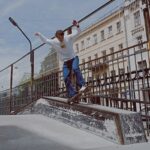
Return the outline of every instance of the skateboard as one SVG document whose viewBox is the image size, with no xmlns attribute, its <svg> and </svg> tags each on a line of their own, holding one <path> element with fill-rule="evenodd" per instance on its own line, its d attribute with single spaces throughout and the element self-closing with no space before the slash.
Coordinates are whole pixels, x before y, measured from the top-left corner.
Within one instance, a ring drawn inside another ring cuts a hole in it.
<svg viewBox="0 0 150 150">
<path fill-rule="evenodd" d="M 84 92 L 85 94 L 85 92 L 89 91 L 89 87 L 87 86 L 83 91 L 79 91 L 77 94 L 72 97 L 68 99 L 68 104 L 79 103 L 81 97 Z"/>
</svg>

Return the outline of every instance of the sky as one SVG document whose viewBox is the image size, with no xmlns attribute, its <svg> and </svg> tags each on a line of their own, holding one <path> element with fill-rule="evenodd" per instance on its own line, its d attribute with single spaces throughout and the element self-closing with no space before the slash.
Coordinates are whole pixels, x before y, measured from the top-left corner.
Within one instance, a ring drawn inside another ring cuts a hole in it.
<svg viewBox="0 0 150 150">
<path fill-rule="evenodd" d="M 43 33 L 46 37 L 53 37 L 56 30 L 59 29 L 64 29 L 72 24 L 73 19 L 79 20 L 99 7 L 103 4 L 107 2 L 107 0 L 0 0 L 0 70 L 1 70 L 8 66 L 17 60 L 30 51 L 29 43 L 28 42 L 18 29 L 9 22 L 8 18 L 11 17 L 17 22 L 19 26 L 26 34 L 30 39 L 32 43 L 33 48 L 34 48 L 41 44 L 41 41 L 34 36 L 35 32 L 39 32 Z M 18 74 L 20 73 L 22 68 L 27 70 L 24 72 L 30 72 L 30 65 L 29 58 L 19 63 L 18 65 L 17 63 L 15 68 L 19 68 L 17 73 L 15 77 L 17 78 L 23 75 Z M 48 53 L 48 48 L 46 47 L 47 51 L 40 52 L 36 54 L 35 64 L 35 68 L 39 68 L 34 72 L 38 73 L 39 71 L 40 64 L 43 60 L 44 52 Z M 4 78 L 10 79 L 8 75 L 10 71 L 9 69 L 8 71 L 0 72 L 0 77 L 4 77 L 0 81 Z M 113 4 L 114 7 L 118 5 L 122 0 L 116 0 Z M 98 17 L 101 18 L 104 14 L 105 9 L 103 12 L 101 11 Z M 107 7 L 107 11 L 112 8 L 111 6 Z M 26 67 L 23 66 L 26 64 Z M 0 87 L 1 89 L 1 84 Z"/>
</svg>

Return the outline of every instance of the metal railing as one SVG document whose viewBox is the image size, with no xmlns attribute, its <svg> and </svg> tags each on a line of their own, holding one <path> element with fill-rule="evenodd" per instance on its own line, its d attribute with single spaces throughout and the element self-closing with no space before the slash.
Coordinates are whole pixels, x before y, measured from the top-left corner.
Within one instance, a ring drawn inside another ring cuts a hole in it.
<svg viewBox="0 0 150 150">
<path fill-rule="evenodd" d="M 20 27 L 14 20 L 13 18 L 9 17 L 9 21 L 16 27 L 18 28 L 28 41 L 30 45 L 30 52 L 23 56 L 19 59 L 5 68 L 1 70 L 0 71 L 0 86 L 1 90 L 0 95 L 0 99 L 4 99 L 2 98 L 7 96 L 5 96 L 6 94 L 9 98 L 10 97 L 9 103 L 10 107 L 9 108 L 9 112 L 14 111 L 12 110 L 11 109 L 11 105 L 13 104 L 12 99 L 13 99 L 13 95 L 18 95 L 18 93 L 21 93 L 21 90 L 17 88 L 14 87 L 18 85 L 21 87 L 20 85 L 23 85 L 23 83 L 28 83 L 28 87 L 29 85 L 29 80 L 30 82 L 30 90 L 28 90 L 29 95 L 28 99 L 30 96 L 30 101 L 34 100 L 33 97 L 33 88 L 35 88 L 33 84 L 37 72 L 38 75 L 39 73 L 39 66 L 42 64 L 39 64 L 40 62 L 44 60 L 44 56 L 48 55 L 46 54 L 47 53 L 43 54 L 45 51 L 42 52 L 41 49 L 44 47 L 45 43 L 44 43 L 33 49 L 32 48 L 32 43 L 29 38 Z M 82 18 L 78 21 L 80 23 L 84 21 L 92 16 L 107 6 L 108 6 L 114 2 L 116 0 L 110 0 L 103 4 L 95 10 Z M 64 28 L 64 32 L 71 28 L 73 26 L 70 26 L 65 29 Z M 27 78 L 26 80 L 24 79 L 19 78 L 22 77 Z M 4 93 L 4 89 L 10 89 L 5 91 Z M 27 75 L 31 77 L 25 77 L 23 76 L 28 76 Z M 19 76 L 17 75 L 18 73 L 19 75 Z M 54 38 L 53 36 L 52 39 Z"/>
<path fill-rule="evenodd" d="M 90 92 L 82 96 L 81 100 L 86 102 L 122 109 L 139 112 L 142 114 L 146 129 L 148 134 L 149 132 L 150 121 L 149 123 L 150 115 L 150 67 L 149 65 L 150 57 L 148 46 L 148 42 L 143 42 L 143 43 L 129 47 L 90 61 L 81 64 L 80 67 L 81 70 L 87 85 L 91 87 Z M 31 91 L 30 80 L 26 80 L 23 84 L 7 90 L 1 91 L 0 96 L 0 114 L 10 114 L 10 112 L 17 112 L 22 108 L 43 96 L 53 96 L 66 97 L 66 89 L 64 84 L 63 79 L 62 71 L 53 71 L 51 73 L 37 77 L 34 81 L 33 86 L 33 96 L 31 100 Z M 73 80 L 76 87 L 76 82 L 73 75 L 72 76 Z M 11 96 L 10 93 L 10 89 L 11 91 Z"/>
</svg>

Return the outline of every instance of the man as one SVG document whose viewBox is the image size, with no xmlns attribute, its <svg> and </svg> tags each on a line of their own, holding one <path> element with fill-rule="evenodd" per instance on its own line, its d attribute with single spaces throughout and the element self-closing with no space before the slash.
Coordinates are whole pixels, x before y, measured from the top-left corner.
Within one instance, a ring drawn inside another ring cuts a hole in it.
<svg viewBox="0 0 150 150">
<path fill-rule="evenodd" d="M 73 48 L 73 43 L 75 39 L 80 32 L 79 24 L 78 22 L 74 20 L 72 24 L 73 24 L 74 29 L 71 34 L 65 35 L 64 36 L 64 32 L 61 30 L 57 30 L 55 34 L 55 38 L 53 39 L 48 39 L 40 33 L 38 32 L 34 34 L 39 37 L 43 42 L 50 45 L 56 50 L 59 55 L 59 57 L 63 63 L 63 74 L 64 80 L 68 94 L 69 99 L 70 98 L 73 97 L 78 93 L 73 86 L 71 80 L 71 71 L 73 70 L 74 73 L 76 77 L 78 86 L 80 87 L 80 91 L 84 91 L 86 89 L 85 84 L 85 82 L 81 73 L 79 66 L 79 59 L 76 55 Z"/>
</svg>

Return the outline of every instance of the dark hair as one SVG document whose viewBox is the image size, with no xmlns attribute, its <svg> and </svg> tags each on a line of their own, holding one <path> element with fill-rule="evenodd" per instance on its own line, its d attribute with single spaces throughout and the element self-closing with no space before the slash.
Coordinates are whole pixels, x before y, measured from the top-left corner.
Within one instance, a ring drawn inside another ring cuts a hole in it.
<svg viewBox="0 0 150 150">
<path fill-rule="evenodd" d="M 63 30 L 57 30 L 55 34 L 56 38 L 57 36 L 58 35 L 64 35 L 64 34 Z"/>
</svg>

